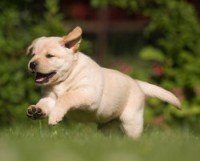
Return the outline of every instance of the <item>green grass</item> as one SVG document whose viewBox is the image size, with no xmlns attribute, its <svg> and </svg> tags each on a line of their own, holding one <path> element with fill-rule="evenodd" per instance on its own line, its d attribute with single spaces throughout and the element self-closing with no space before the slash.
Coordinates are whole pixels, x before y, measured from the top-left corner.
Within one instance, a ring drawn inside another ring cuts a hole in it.
<svg viewBox="0 0 200 161">
<path fill-rule="evenodd" d="M 188 130 L 174 130 L 170 129 L 166 130 L 156 129 L 145 129 L 144 135 L 139 140 L 135 141 L 120 134 L 115 132 L 106 135 L 97 130 L 96 125 L 72 124 L 68 124 L 64 126 L 63 124 L 53 127 L 46 126 L 46 123 L 34 122 L 30 125 L 19 125 L 0 129 L 0 160 L 3 161 L 73 161 L 200 161 L 200 134 L 193 134 Z"/>
</svg>

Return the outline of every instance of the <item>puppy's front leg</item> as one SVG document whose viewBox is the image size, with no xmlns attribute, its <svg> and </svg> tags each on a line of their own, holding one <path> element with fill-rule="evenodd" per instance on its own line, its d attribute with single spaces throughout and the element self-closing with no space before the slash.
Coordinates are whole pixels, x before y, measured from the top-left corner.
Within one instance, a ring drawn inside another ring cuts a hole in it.
<svg viewBox="0 0 200 161">
<path fill-rule="evenodd" d="M 44 97 L 41 99 L 39 101 L 36 105 L 30 105 L 27 110 L 27 116 L 30 118 L 35 119 L 39 119 L 49 115 L 50 111 L 55 107 L 55 102 L 56 102 L 54 98 L 47 96 L 49 97 Z"/>
<path fill-rule="evenodd" d="M 81 107 L 87 107 L 91 106 L 93 100 L 91 96 L 82 92 L 76 91 L 71 91 L 59 97 L 58 98 L 56 102 L 55 108 L 50 112 L 48 124 L 49 123 L 50 125 L 54 125 L 61 121 L 66 113 L 71 109 L 73 108 L 75 109 Z"/>
</svg>

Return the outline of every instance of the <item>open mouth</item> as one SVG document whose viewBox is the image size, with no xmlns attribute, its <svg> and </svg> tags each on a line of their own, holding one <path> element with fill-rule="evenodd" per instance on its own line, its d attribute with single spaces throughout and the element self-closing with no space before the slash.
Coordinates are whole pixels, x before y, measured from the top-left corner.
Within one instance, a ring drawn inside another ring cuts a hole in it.
<svg viewBox="0 0 200 161">
<path fill-rule="evenodd" d="M 50 80 L 49 79 L 53 77 L 56 73 L 57 72 L 52 72 L 45 74 L 36 72 L 38 73 L 36 73 L 35 82 L 39 84 L 46 83 Z"/>
</svg>

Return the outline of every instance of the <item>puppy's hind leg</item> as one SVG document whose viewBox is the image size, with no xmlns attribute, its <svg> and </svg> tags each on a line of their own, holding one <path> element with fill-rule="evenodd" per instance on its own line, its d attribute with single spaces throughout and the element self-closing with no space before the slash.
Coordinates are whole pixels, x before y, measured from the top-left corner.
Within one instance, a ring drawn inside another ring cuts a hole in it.
<svg viewBox="0 0 200 161">
<path fill-rule="evenodd" d="M 120 119 L 122 123 L 122 130 L 130 137 L 136 139 L 141 136 L 143 129 L 143 120 L 144 104 L 145 98 L 142 94 L 140 95 L 134 96 L 130 99 L 120 117 Z"/>
</svg>

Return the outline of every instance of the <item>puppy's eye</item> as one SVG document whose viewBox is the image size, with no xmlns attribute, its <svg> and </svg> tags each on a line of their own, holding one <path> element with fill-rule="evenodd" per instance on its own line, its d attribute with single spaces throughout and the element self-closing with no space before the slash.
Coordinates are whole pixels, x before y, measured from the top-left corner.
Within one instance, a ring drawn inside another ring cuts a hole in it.
<svg viewBox="0 0 200 161">
<path fill-rule="evenodd" d="M 56 57 L 54 55 L 50 54 L 46 54 L 46 57 L 49 58 Z"/>
</svg>

